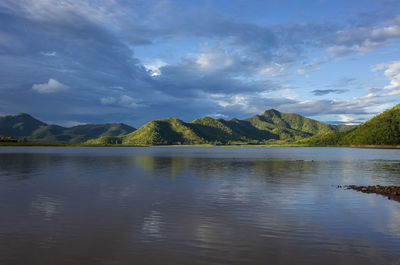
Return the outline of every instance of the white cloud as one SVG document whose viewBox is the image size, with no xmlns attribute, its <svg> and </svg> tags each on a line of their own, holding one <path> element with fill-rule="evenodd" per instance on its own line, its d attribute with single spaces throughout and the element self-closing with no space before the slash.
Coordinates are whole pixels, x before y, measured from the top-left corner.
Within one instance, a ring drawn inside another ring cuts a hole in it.
<svg viewBox="0 0 400 265">
<path fill-rule="evenodd" d="M 115 104 L 117 101 L 117 99 L 113 97 L 103 97 L 105 98 L 101 98 L 100 100 L 103 105 L 108 105 Z"/>
<path fill-rule="evenodd" d="M 67 90 L 69 87 L 54 79 L 50 78 L 48 82 L 46 83 L 38 84 L 34 84 L 31 88 L 39 93 L 46 94 L 59 92 Z"/>
<path fill-rule="evenodd" d="M 400 87 L 400 61 L 395 61 L 390 63 L 384 64 L 380 64 L 372 68 L 372 71 L 379 71 L 384 70 L 384 74 L 387 79 L 390 80 L 390 84 L 384 87 L 383 89 L 386 90 L 396 90 L 391 92 L 387 95 L 395 95 L 399 93 Z"/>
<path fill-rule="evenodd" d="M 351 115 L 338 115 L 339 117 L 339 121 L 342 122 L 347 125 L 353 125 L 358 124 L 355 120 L 357 119 Z"/>
<path fill-rule="evenodd" d="M 167 65 L 164 61 L 157 59 L 158 60 L 147 62 L 146 61 L 143 65 L 150 74 L 152 76 L 157 76 L 161 75 L 161 73 L 160 68 L 166 65 Z"/>
<path fill-rule="evenodd" d="M 53 56 L 56 56 L 57 53 L 54 51 L 52 52 L 42 52 L 40 53 L 44 56 L 51 56 L 49 57 Z"/>
<path fill-rule="evenodd" d="M 87 123 L 75 121 L 65 121 L 63 122 L 58 122 L 58 124 L 62 124 L 60 125 L 67 127 L 72 127 L 80 125 L 86 125 Z"/>
<path fill-rule="evenodd" d="M 381 39 L 396 38 L 400 37 L 400 26 L 396 25 L 392 26 L 390 26 L 378 29 L 375 29 L 372 31 L 370 36 L 375 39 Z"/>
<path fill-rule="evenodd" d="M 211 100 L 219 106 L 225 109 L 241 109 L 243 112 L 248 113 L 254 113 L 259 111 L 255 105 L 254 107 L 251 103 L 253 96 L 252 96 L 241 94 L 228 95 L 220 93 L 216 93 L 214 94 L 210 94 L 209 97 Z"/>
<path fill-rule="evenodd" d="M 232 57 L 227 54 L 224 50 L 218 47 L 217 46 L 214 50 L 208 47 L 207 47 L 203 49 L 203 53 L 199 54 L 195 56 L 195 61 L 197 65 L 201 71 L 214 71 L 224 69 L 229 67 L 233 65 L 234 61 Z"/>
<path fill-rule="evenodd" d="M 359 54 L 363 54 L 388 44 L 393 39 L 400 38 L 400 19 L 396 19 L 388 22 L 393 24 L 382 27 L 373 28 L 367 27 L 362 27 L 352 28 L 345 30 L 341 30 L 336 32 L 334 42 L 336 44 L 328 48 L 328 52 L 330 53 L 332 57 L 344 56 L 353 53 Z"/>
<path fill-rule="evenodd" d="M 118 105 L 126 107 L 135 108 L 139 107 L 141 105 L 139 105 L 137 100 L 127 95 L 123 95 L 118 98 L 112 97 L 105 97 L 100 99 L 101 104 L 106 105 Z"/>
<path fill-rule="evenodd" d="M 218 113 L 214 113 L 216 114 L 210 114 L 205 116 L 209 116 L 215 118 L 228 118 L 228 116 L 224 114 Z"/>
<path fill-rule="evenodd" d="M 266 75 L 273 76 L 278 76 L 285 72 L 287 69 L 287 65 L 284 65 L 276 63 L 273 63 L 265 67 L 260 67 L 262 68 L 258 71 L 258 75 L 262 76 Z"/>
<path fill-rule="evenodd" d="M 112 86 L 109 88 L 116 90 L 124 91 L 126 89 L 122 86 Z"/>
<path fill-rule="evenodd" d="M 113 24 L 114 18 L 123 14 L 123 11 L 116 8 L 120 7 L 116 1 L 106 1 L 102 6 L 98 3 L 90 1 L 73 1 L 69 0 L 65 1 L 51 0 L 20 0 L 18 1 L 10 1 L 11 4 L 5 3 L 4 5 L 9 8 L 18 12 L 23 12 L 30 16 L 39 20 L 54 20 L 58 21 L 70 19 L 72 14 L 78 14 L 88 20 L 99 24 L 108 22 L 107 23 Z"/>
<path fill-rule="evenodd" d="M 382 46 L 387 43 L 380 41 L 371 41 L 367 39 L 361 43 L 350 46 L 342 45 L 329 47 L 328 50 L 332 58 L 343 56 L 354 53 L 357 54 L 363 54 L 381 47 Z"/>
<path fill-rule="evenodd" d="M 139 106 L 137 103 L 137 101 L 133 98 L 127 95 L 124 95 L 120 97 L 119 104 L 127 107 L 135 108 Z"/>
</svg>

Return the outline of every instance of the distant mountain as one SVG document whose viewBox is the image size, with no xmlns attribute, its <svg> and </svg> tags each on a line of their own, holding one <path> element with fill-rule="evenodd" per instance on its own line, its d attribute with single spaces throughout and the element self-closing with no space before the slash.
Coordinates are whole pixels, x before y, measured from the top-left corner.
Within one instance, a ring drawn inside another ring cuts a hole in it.
<svg viewBox="0 0 400 265">
<path fill-rule="evenodd" d="M 186 144 L 244 144 L 242 143 L 254 144 L 286 143 L 312 136 L 321 133 L 326 133 L 339 130 L 339 127 L 329 125 L 295 114 L 282 113 L 273 109 L 265 111 L 262 115 L 256 115 L 250 118 L 242 120 L 236 119 L 225 120 L 220 118 L 216 119 L 209 117 L 203 117 L 187 123 L 181 120 L 175 118 L 171 118 L 151 121 L 132 133 L 119 137 L 102 137 L 88 141 L 87 144 L 120 144 L 155 145 Z"/>
<path fill-rule="evenodd" d="M 334 131 L 343 132 L 350 131 L 350 130 L 355 128 L 358 126 L 356 125 L 346 125 L 342 124 L 344 125 L 330 125 L 336 130 Z"/>
<path fill-rule="evenodd" d="M 315 136 L 298 142 L 308 145 L 326 146 L 327 145 L 400 145 L 400 104 L 380 114 L 366 122 L 346 132 L 332 132 Z"/>
<path fill-rule="evenodd" d="M 36 119 L 29 115 L 24 113 L 21 113 L 14 116 L 8 116 L 0 117 L 0 136 L 19 138 L 28 136 L 32 135 L 33 132 L 38 129 L 42 126 L 46 126 L 47 124 Z"/>
<path fill-rule="evenodd" d="M 90 139 L 97 138 L 103 136 L 119 136 L 133 132 L 136 129 L 123 123 L 113 124 L 108 124 L 80 125 L 68 128 L 56 125 L 50 125 L 38 120 L 27 114 L 22 113 L 14 116 L 10 116 L 0 117 L 0 136 L 9 137 L 13 137 L 19 139 L 25 138 L 31 142 L 56 143 L 83 143 Z"/>
<path fill-rule="evenodd" d="M 127 134 L 134 131 L 136 129 L 125 124 L 119 123 L 117 124 L 106 124 L 80 125 L 69 128 L 65 128 L 60 126 L 54 125 L 41 126 L 40 128 L 34 131 L 31 135 L 26 137 L 30 142 L 61 143 L 83 143 L 91 139 L 100 137 L 105 136 L 118 136 Z"/>
</svg>

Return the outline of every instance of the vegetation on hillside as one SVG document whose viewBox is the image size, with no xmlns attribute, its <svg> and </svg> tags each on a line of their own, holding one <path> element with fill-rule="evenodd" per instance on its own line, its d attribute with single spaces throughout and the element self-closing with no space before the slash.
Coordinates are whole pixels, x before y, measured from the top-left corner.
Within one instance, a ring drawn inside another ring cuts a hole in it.
<svg viewBox="0 0 400 265">
<path fill-rule="evenodd" d="M 79 143 L 107 145 L 195 145 L 200 144 L 223 145 L 270 145 L 289 144 L 312 146 L 387 145 L 400 145 L 400 105 L 399 105 L 380 114 L 368 121 L 358 126 L 334 125 L 329 125 L 295 114 L 284 113 L 271 109 L 260 115 L 255 115 L 244 120 L 234 119 L 226 120 L 219 118 L 203 117 L 188 123 L 175 118 L 151 121 L 137 130 L 125 124 L 80 125 L 69 128 L 56 125 L 49 125 L 38 120 L 27 114 L 20 114 L 13 116 L 0 117 L 0 143 L 21 143 L 29 141 L 29 143 Z"/>
<path fill-rule="evenodd" d="M 312 136 L 319 133 L 328 133 L 336 130 L 336 128 L 330 125 L 324 124 L 315 120 L 309 119 L 297 114 L 292 114 L 282 113 L 276 110 L 271 109 L 266 111 L 261 115 L 256 115 L 250 118 L 242 120 L 234 119 L 228 120 L 220 119 L 214 119 L 210 117 L 203 117 L 187 123 L 175 118 L 151 121 L 132 133 L 119 137 L 102 137 L 88 141 L 89 144 L 110 144 L 117 143 L 129 145 L 179 145 L 202 144 L 227 145 L 238 144 L 282 144 Z"/>
<path fill-rule="evenodd" d="M 305 145 L 324 146 L 363 145 L 400 145 L 400 105 L 398 105 L 380 114 L 366 122 L 346 132 L 333 132 L 312 137 L 298 142 Z"/>
<path fill-rule="evenodd" d="M 8 116 L 0 117 L 0 135 L 13 137 L 16 138 L 20 138 L 30 136 L 34 131 L 38 129 L 42 126 L 46 126 L 47 124 L 38 120 L 27 114 L 22 113 L 14 116 Z"/>
<path fill-rule="evenodd" d="M 20 140 L 16 139 L 12 137 L 6 137 L 0 136 L 0 143 L 13 143 L 26 142 L 26 139 Z"/>
<path fill-rule="evenodd" d="M 25 138 L 30 142 L 53 143 L 68 143 L 72 144 L 85 142 L 90 139 L 107 136 L 118 136 L 130 133 L 136 129 L 124 124 L 106 124 L 84 125 L 80 125 L 68 128 L 56 125 L 50 125 L 38 120 L 27 114 L 22 113 L 14 116 L 10 116 L 0 117 L 0 135 L 12 137 L 21 140 Z"/>
</svg>

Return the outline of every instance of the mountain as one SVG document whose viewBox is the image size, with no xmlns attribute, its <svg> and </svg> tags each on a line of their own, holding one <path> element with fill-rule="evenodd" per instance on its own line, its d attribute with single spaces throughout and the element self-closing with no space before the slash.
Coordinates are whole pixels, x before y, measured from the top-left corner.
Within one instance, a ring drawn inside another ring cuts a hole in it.
<svg viewBox="0 0 400 265">
<path fill-rule="evenodd" d="M 400 104 L 387 110 L 364 123 L 346 132 L 332 132 L 325 134 L 317 135 L 310 138 L 299 141 L 299 143 L 310 145 L 324 146 L 329 145 L 400 145 Z"/>
<path fill-rule="evenodd" d="M 80 125 L 68 128 L 60 127 L 62 126 L 52 125 L 42 126 L 38 129 L 34 131 L 31 135 L 26 137 L 30 142 L 65 143 L 82 143 L 94 138 L 105 136 L 118 136 L 126 134 L 131 132 L 136 129 L 125 124 L 119 123 L 117 124 L 96 124 Z"/>
<path fill-rule="evenodd" d="M 343 125 L 330 125 L 336 130 L 334 131 L 343 132 L 350 131 L 350 130 L 355 128 L 358 126 L 356 125 L 347 125 L 341 124 Z"/>
<path fill-rule="evenodd" d="M 243 120 L 235 119 L 225 120 L 220 118 L 216 119 L 209 117 L 203 117 L 188 123 L 175 118 L 171 118 L 151 121 L 132 133 L 119 137 L 101 137 L 97 139 L 89 140 L 87 144 L 121 144 L 144 145 L 196 144 L 255 144 L 286 143 L 312 136 L 321 133 L 326 133 L 339 130 L 339 127 L 325 124 L 296 114 L 282 113 L 274 109 L 270 109 L 261 114 Z"/>
<path fill-rule="evenodd" d="M 34 131 L 38 129 L 42 126 L 46 126 L 47 124 L 36 119 L 29 115 L 24 113 L 21 113 L 14 116 L 8 116 L 0 117 L 0 136 L 6 136 L 10 137 L 19 138 L 31 135 Z"/>
<path fill-rule="evenodd" d="M 9 137 L 13 137 L 19 139 L 25 138 L 30 142 L 57 143 L 82 143 L 94 138 L 109 136 L 118 136 L 130 133 L 136 129 L 123 123 L 109 124 L 80 125 L 68 128 L 56 125 L 50 125 L 38 120 L 27 114 L 22 113 L 14 116 L 10 116 L 0 117 L 0 136 Z"/>
</svg>

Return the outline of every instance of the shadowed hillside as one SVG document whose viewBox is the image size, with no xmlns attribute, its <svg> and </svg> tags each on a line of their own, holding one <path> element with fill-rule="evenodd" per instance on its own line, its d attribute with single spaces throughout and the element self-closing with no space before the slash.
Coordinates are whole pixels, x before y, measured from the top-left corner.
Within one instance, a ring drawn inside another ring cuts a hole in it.
<svg viewBox="0 0 400 265">
<path fill-rule="evenodd" d="M 68 128 L 56 125 L 49 125 L 36 119 L 29 115 L 24 113 L 13 116 L 0 117 L 0 136 L 7 137 L 13 137 L 19 139 L 25 138 L 30 142 L 55 143 L 82 143 L 87 141 L 87 140 L 104 136 L 120 136 L 131 132 L 135 130 L 135 128 L 129 126 L 121 123 L 111 124 L 80 125 Z"/>
<path fill-rule="evenodd" d="M 24 113 L 21 113 L 14 116 L 8 116 L 0 117 L 0 135 L 9 137 L 7 136 L 18 138 L 24 137 L 32 135 L 33 132 L 38 129 L 42 126 L 47 126 L 47 124 L 36 119 L 29 115 Z"/>
</svg>

